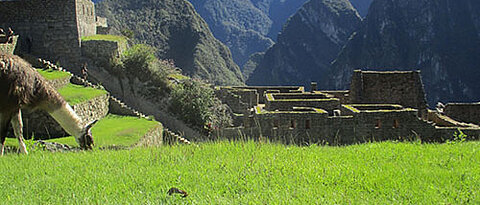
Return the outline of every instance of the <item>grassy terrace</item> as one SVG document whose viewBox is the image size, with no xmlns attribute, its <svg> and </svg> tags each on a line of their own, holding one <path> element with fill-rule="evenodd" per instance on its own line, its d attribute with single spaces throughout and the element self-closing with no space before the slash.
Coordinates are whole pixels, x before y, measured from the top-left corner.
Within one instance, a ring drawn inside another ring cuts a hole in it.
<svg viewBox="0 0 480 205">
<path fill-rule="evenodd" d="M 69 104 L 74 105 L 85 101 L 90 100 L 96 97 L 107 94 L 107 91 L 98 89 L 90 88 L 92 87 L 86 87 L 78 85 L 68 84 L 68 85 L 58 90 L 58 91 L 64 98 Z"/>
<path fill-rule="evenodd" d="M 108 92 L 104 90 L 96 89 L 90 87 L 86 87 L 79 85 L 69 84 L 64 87 L 58 90 L 58 91 L 64 98 L 69 104 L 74 105 L 82 102 L 87 101 L 99 96 L 107 94 Z M 66 78 L 70 76 L 70 74 L 66 72 L 52 70 L 48 70 L 36 69 L 44 78 L 48 80 L 52 80 Z"/>
<path fill-rule="evenodd" d="M 36 69 L 45 79 L 49 80 L 53 80 L 66 78 L 70 77 L 70 74 L 66 72 L 57 71 L 53 70 L 50 70 Z"/>
<path fill-rule="evenodd" d="M 122 146 L 126 147 L 134 145 L 139 142 L 142 137 L 150 130 L 158 126 L 162 126 L 157 122 L 139 118 L 126 116 L 108 115 L 107 117 L 99 121 L 92 129 L 92 133 L 95 138 L 95 143 L 96 147 L 103 147 L 115 145 L 116 146 Z M 74 137 L 64 137 L 66 138 L 61 138 L 49 140 L 49 141 L 67 144 L 74 147 L 78 147 L 78 145 L 75 141 Z M 10 147 L 18 147 L 18 143 L 16 139 L 8 138 L 5 144 Z"/>
<path fill-rule="evenodd" d="M 85 36 L 80 40 L 84 41 L 101 40 L 107 41 L 124 42 L 126 41 L 126 38 L 122 36 L 110 35 L 103 35 L 99 34 L 97 35 L 89 36 Z"/>
<path fill-rule="evenodd" d="M 135 117 L 123 116 L 112 115 L 108 115 L 107 117 L 99 121 L 92 129 L 92 133 L 95 138 L 95 145 L 98 147 L 103 147 L 115 145 L 116 146 L 122 146 L 126 147 L 134 145 L 139 142 L 144 135 L 150 130 L 161 125 L 157 122 Z M 71 146 L 78 147 L 78 145 L 73 137 L 65 137 L 67 138 L 62 138 L 50 140 L 50 141 L 65 144 L 67 144 Z"/>
<path fill-rule="evenodd" d="M 338 147 L 310 146 L 306 147 L 288 146 L 277 144 L 249 142 L 216 142 L 190 146 L 181 145 L 118 151 L 96 151 L 76 153 L 57 153 L 35 152 L 28 156 L 13 154 L 0 158 L 1 175 L 0 180 L 2 204 L 34 204 L 38 203 L 57 204 L 480 204 L 480 166 L 476 166 L 480 160 L 480 142 L 473 142 L 446 144 L 432 144 L 387 142 Z M 175 196 L 168 196 L 166 192 L 171 186 L 186 190 L 190 195 L 186 198 Z"/>
</svg>

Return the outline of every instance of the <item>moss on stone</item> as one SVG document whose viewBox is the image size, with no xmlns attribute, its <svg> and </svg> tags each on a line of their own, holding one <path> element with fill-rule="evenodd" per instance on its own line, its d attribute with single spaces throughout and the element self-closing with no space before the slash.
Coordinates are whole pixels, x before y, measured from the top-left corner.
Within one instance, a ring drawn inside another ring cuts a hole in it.
<svg viewBox="0 0 480 205">
<path fill-rule="evenodd" d="M 344 108 L 348 109 L 353 112 L 356 113 L 360 113 L 360 111 L 352 106 L 350 105 L 343 105 Z"/>
</svg>

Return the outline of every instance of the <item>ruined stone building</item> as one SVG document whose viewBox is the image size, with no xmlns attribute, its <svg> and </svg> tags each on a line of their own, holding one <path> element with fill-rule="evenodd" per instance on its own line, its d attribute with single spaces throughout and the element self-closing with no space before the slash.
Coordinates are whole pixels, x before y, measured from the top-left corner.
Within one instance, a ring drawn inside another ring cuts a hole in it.
<svg viewBox="0 0 480 205">
<path fill-rule="evenodd" d="M 0 0 L 0 27 L 5 29 L 11 27 L 19 37 L 16 50 L 16 53 L 30 54 L 34 56 L 43 58 L 63 65 L 75 69 L 81 64 L 82 53 L 81 52 L 81 37 L 95 35 L 97 32 L 97 21 L 94 4 L 91 0 Z M 106 21 L 102 18 L 101 21 Z"/>
<path fill-rule="evenodd" d="M 466 134 L 477 139 L 480 135 L 480 104 L 446 104 L 444 111 L 429 110 L 426 101 L 423 85 L 419 71 L 404 71 L 382 72 L 356 70 L 352 78 L 350 90 L 342 91 L 316 91 L 316 84 L 312 84 L 312 90 L 306 91 L 301 86 L 235 87 L 216 87 L 216 95 L 233 110 L 234 124 L 230 127 L 217 129 L 214 134 L 219 137 L 236 138 L 240 136 L 269 138 L 267 139 L 299 143 L 313 143 L 348 144 L 371 141 L 415 139 L 419 138 L 426 141 L 442 141 L 453 138 L 454 134 L 460 129 Z"/>
</svg>

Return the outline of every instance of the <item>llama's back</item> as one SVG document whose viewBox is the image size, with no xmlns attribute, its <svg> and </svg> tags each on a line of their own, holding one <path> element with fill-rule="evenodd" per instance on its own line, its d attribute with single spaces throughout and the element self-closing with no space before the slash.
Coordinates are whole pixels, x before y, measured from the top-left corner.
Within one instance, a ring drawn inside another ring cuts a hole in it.
<svg viewBox="0 0 480 205">
<path fill-rule="evenodd" d="M 41 108 L 47 110 L 47 111 L 52 110 L 64 104 L 65 102 L 62 98 L 48 82 L 27 62 L 19 57 L 18 56 L 4 53 L 0 53 L 0 111 L 14 109 L 19 107 L 24 108 Z"/>
</svg>

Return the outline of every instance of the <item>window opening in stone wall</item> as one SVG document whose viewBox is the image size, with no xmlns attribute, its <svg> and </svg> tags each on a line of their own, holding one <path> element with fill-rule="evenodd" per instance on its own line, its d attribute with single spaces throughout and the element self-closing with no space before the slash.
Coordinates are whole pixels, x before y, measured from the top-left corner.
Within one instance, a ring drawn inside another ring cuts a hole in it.
<svg viewBox="0 0 480 205">
<path fill-rule="evenodd" d="M 399 128 L 400 126 L 399 122 L 396 118 L 393 123 L 393 128 Z"/>
<path fill-rule="evenodd" d="M 294 129 L 296 126 L 295 120 L 291 120 L 290 124 L 290 128 Z"/>
<path fill-rule="evenodd" d="M 382 123 L 381 120 L 377 120 L 375 127 L 377 129 L 381 128 L 382 127 Z"/>
<path fill-rule="evenodd" d="M 278 120 L 274 120 L 273 123 L 273 128 L 276 129 L 279 127 L 279 121 Z"/>
<path fill-rule="evenodd" d="M 311 129 L 311 121 L 310 120 L 306 120 L 305 124 L 305 128 L 307 129 Z"/>
</svg>

